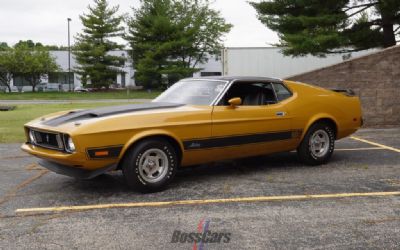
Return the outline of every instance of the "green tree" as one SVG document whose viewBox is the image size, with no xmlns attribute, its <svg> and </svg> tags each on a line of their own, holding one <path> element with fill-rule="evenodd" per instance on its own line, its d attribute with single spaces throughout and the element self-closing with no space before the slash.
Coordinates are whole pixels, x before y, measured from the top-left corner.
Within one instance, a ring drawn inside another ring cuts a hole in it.
<svg viewBox="0 0 400 250">
<path fill-rule="evenodd" d="M 206 0 L 187 0 L 185 1 L 175 1 L 174 14 L 179 31 L 177 34 L 176 49 L 174 57 L 181 60 L 182 64 L 187 68 L 192 69 L 188 71 L 189 75 L 196 71 L 201 70 L 198 67 L 199 64 L 207 62 L 210 55 L 219 56 L 223 47 L 223 38 L 231 29 L 233 25 L 226 23 L 225 19 L 221 16 L 220 12 L 210 8 L 210 1 Z"/>
<path fill-rule="evenodd" d="M 38 42 L 36 42 L 36 43 L 31 40 L 20 40 L 19 42 L 14 45 L 14 47 L 17 47 L 24 46 L 30 49 L 41 48 L 45 47 L 44 46 L 42 43 Z"/>
<path fill-rule="evenodd" d="M 280 40 L 279 46 L 285 47 L 283 51 L 285 55 L 302 56 L 309 54 L 320 56 L 324 56 L 331 53 L 340 53 L 357 51 L 380 47 L 387 47 L 396 45 L 396 36 L 399 35 L 400 13 L 400 1 L 396 0 L 328 0 L 324 1 L 312 0 L 270 0 L 272 1 L 253 2 L 251 3 L 257 11 L 261 22 L 279 34 Z"/>
<path fill-rule="evenodd" d="M 14 67 L 18 70 L 13 74 L 23 77 L 32 87 L 32 91 L 35 92 L 36 86 L 40 84 L 48 75 L 49 73 L 58 71 L 59 67 L 56 63 L 55 58 L 52 57 L 47 49 L 39 46 L 32 49 L 25 45 L 15 46 L 14 53 L 13 57 L 14 57 L 13 61 L 15 62 Z"/>
<path fill-rule="evenodd" d="M 51 51 L 68 51 L 68 47 L 66 46 L 49 45 L 48 45 L 44 45 L 45 48 Z"/>
<path fill-rule="evenodd" d="M 35 92 L 37 85 L 41 83 L 42 79 L 45 79 L 49 73 L 58 71 L 59 67 L 56 63 L 55 58 L 52 57 L 47 49 L 43 45 L 36 46 L 35 44 L 28 42 L 19 42 L 13 47 L 1 52 L 0 55 L 0 84 L 7 87 L 9 92 L 11 92 L 11 80 L 16 76 L 23 77 L 32 87 L 32 91 Z"/>
<path fill-rule="evenodd" d="M 10 59 L 9 55 L 10 55 L 9 51 L 2 51 L 0 54 L 0 86 L 4 86 L 9 90 L 7 91 L 11 92 L 11 83 L 12 75 L 9 70 L 9 65 L 11 61 L 8 59 Z"/>
<path fill-rule="evenodd" d="M 137 9 L 133 9 L 133 17 L 128 19 L 128 32 L 126 36 L 126 39 L 130 44 L 132 50 L 131 55 L 136 72 L 135 73 L 136 82 L 142 85 L 146 88 L 152 88 L 157 86 L 161 83 L 162 77 L 161 71 L 166 67 L 169 54 L 169 48 L 167 48 L 172 40 L 172 36 L 177 32 L 176 28 L 173 24 L 173 20 L 169 17 L 173 16 L 172 4 L 170 0 L 152 0 L 150 1 L 141 1 L 141 7 Z"/>
<path fill-rule="evenodd" d="M 68 50 L 68 47 L 66 46 L 49 45 L 45 45 L 39 42 L 35 42 L 31 40 L 20 40 L 19 42 L 14 45 L 14 47 L 23 46 L 25 46 L 29 48 L 29 49 L 40 48 L 45 48 L 50 51 L 64 51 Z M 3 43 L 0 43 L 0 51 L 1 51 Z M 7 46 L 6 42 L 5 45 L 6 46 Z M 4 47 L 6 48 L 8 47 Z"/>
<path fill-rule="evenodd" d="M 78 34 L 76 38 L 77 42 L 73 52 L 79 65 L 75 70 L 81 77 L 84 86 L 90 81 L 91 86 L 97 88 L 105 87 L 107 88 L 114 82 L 116 75 L 120 70 L 120 68 L 124 63 L 124 57 L 120 56 L 111 55 L 110 51 L 123 49 L 123 47 L 110 39 L 123 36 L 123 27 L 121 26 L 122 16 L 117 16 L 118 6 L 110 7 L 106 0 L 94 0 L 94 6 L 88 6 L 89 13 L 80 16 L 84 28 L 82 33 Z"/>
<path fill-rule="evenodd" d="M 175 81 L 181 78 L 189 76 L 200 70 L 199 64 L 207 61 L 209 56 L 219 54 L 222 48 L 222 36 L 231 30 L 231 25 L 225 23 L 219 12 L 211 9 L 207 0 L 187 0 L 183 1 L 173 0 L 153 0 L 145 1 L 141 0 L 141 7 L 133 10 L 133 15 L 128 20 L 128 31 L 125 37 L 129 43 L 132 50 L 131 56 L 136 70 L 135 77 L 137 82 L 147 88 L 159 87 L 164 77 L 168 77 L 170 81 Z"/>
<path fill-rule="evenodd" d="M 6 42 L 0 42 L 0 51 L 5 51 L 9 49 L 10 48 Z"/>
<path fill-rule="evenodd" d="M 19 66 L 20 66 L 16 60 L 15 51 L 15 50 L 11 48 L 7 48 L 9 49 L 0 52 L 0 86 L 4 86 L 7 87 L 8 91 L 11 92 L 11 81 L 16 73 L 19 71 Z"/>
</svg>

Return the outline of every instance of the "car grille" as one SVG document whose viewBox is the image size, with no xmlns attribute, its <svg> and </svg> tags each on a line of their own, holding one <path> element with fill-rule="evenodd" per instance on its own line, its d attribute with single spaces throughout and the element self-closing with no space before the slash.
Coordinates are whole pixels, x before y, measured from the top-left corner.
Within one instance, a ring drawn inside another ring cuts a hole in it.
<svg viewBox="0 0 400 250">
<path fill-rule="evenodd" d="M 40 131 L 32 130 L 33 134 L 35 138 L 35 142 L 34 144 L 41 147 L 53 149 L 62 150 L 64 149 L 63 141 L 61 135 L 57 133 L 44 132 Z"/>
</svg>

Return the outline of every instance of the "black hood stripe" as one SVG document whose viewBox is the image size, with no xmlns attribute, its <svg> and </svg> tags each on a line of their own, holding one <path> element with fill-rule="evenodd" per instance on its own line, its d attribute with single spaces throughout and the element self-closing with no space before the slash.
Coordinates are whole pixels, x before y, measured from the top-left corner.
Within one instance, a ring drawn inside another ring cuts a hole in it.
<svg viewBox="0 0 400 250">
<path fill-rule="evenodd" d="M 43 122 L 44 125 L 53 126 L 58 126 L 65 123 L 80 120 L 93 118 L 100 117 L 104 117 L 118 114 L 134 112 L 146 110 L 150 110 L 168 108 L 172 108 L 184 106 L 184 104 L 167 103 L 155 102 L 149 102 L 151 103 L 139 104 L 134 104 L 119 106 L 112 106 L 85 110 L 67 113 L 67 114 L 48 120 Z"/>
</svg>

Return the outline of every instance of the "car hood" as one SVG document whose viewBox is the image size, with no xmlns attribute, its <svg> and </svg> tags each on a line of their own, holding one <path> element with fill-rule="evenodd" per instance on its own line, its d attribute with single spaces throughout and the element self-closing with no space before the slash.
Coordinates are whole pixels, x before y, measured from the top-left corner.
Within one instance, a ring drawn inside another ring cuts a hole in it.
<svg viewBox="0 0 400 250">
<path fill-rule="evenodd" d="M 152 103 L 117 106 L 80 110 L 64 111 L 43 116 L 25 124 L 26 128 L 31 128 L 58 133 L 64 133 L 72 136 L 88 134 L 93 134 L 106 132 L 115 133 L 123 131 L 132 130 L 155 128 L 162 126 L 173 126 L 197 123 L 205 123 L 210 122 L 212 110 L 212 106 L 199 106 L 169 103 L 152 102 Z"/>
<path fill-rule="evenodd" d="M 83 110 L 71 111 L 65 114 L 43 121 L 42 124 L 48 126 L 52 127 L 56 127 L 66 123 L 90 119 L 95 118 L 100 118 L 115 115 L 134 112 L 159 109 L 175 108 L 183 106 L 185 105 L 183 104 L 169 103 L 153 102 L 150 103 L 140 104 L 134 104 L 118 106 L 103 107 L 99 108 Z"/>
</svg>

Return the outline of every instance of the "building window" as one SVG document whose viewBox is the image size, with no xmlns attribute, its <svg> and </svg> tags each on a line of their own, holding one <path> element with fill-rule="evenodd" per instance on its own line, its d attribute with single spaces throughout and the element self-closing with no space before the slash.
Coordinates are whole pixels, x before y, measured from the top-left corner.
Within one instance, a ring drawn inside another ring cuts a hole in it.
<svg viewBox="0 0 400 250">
<path fill-rule="evenodd" d="M 5 78 L 3 79 L 4 78 L 0 78 L 0 86 L 6 86 L 6 83 Z M 1 74 L 1 73 L 0 72 L 0 74 Z"/>
<path fill-rule="evenodd" d="M 223 74 L 220 72 L 202 72 L 200 73 L 201 77 L 214 76 L 220 76 Z"/>
<path fill-rule="evenodd" d="M 31 86 L 29 82 L 22 76 L 15 75 L 13 79 L 13 85 L 16 86 Z"/>
<path fill-rule="evenodd" d="M 127 73 L 123 72 L 121 74 L 121 87 L 125 87 L 126 85 L 126 74 Z"/>
<path fill-rule="evenodd" d="M 67 73 L 69 72 L 56 72 L 52 73 L 49 73 L 48 78 L 48 82 L 50 83 L 67 84 L 68 84 L 68 73 L 69 75 L 70 84 L 74 85 L 74 74 L 73 72 Z"/>
</svg>

